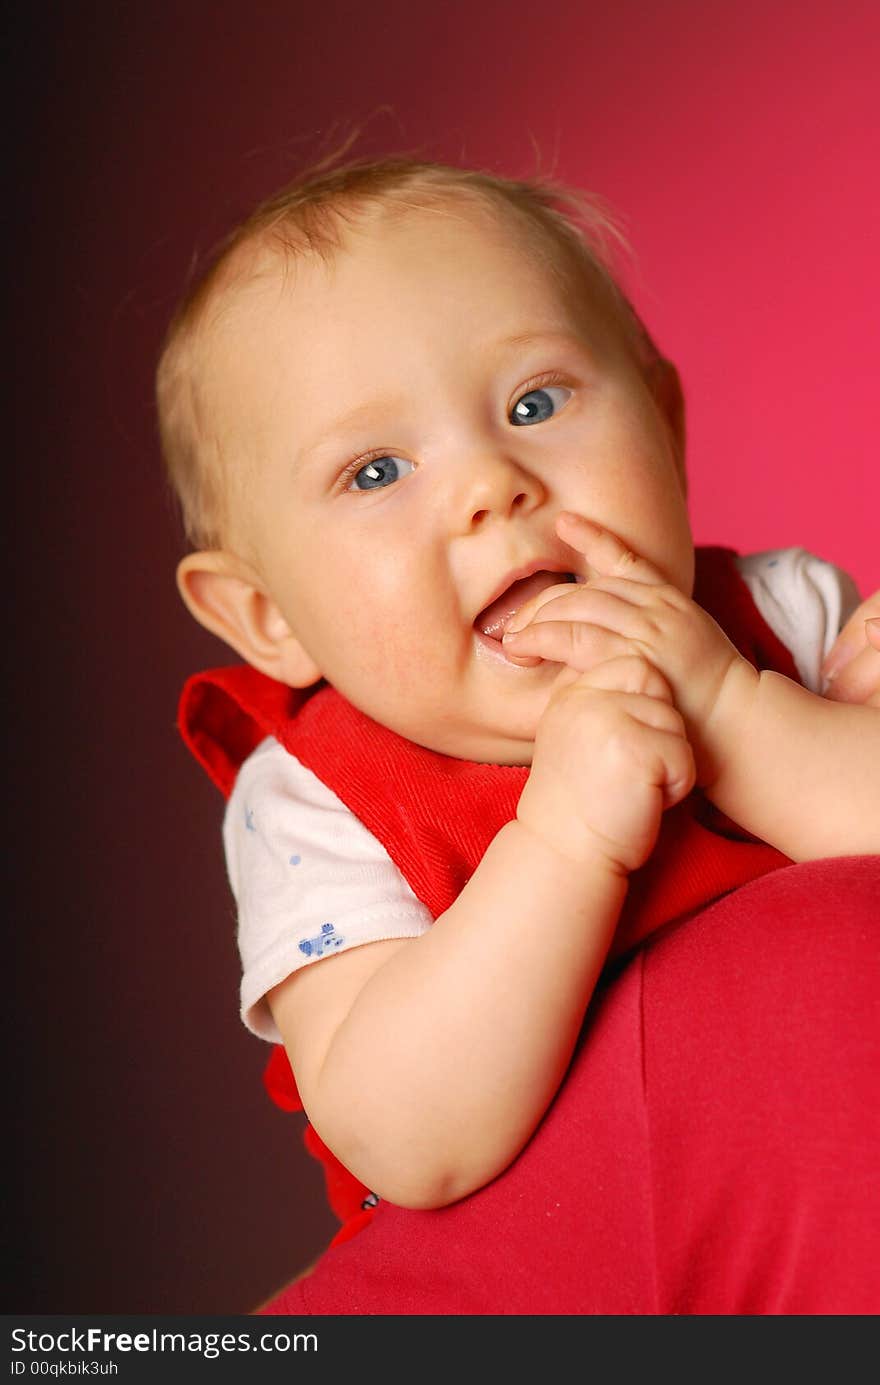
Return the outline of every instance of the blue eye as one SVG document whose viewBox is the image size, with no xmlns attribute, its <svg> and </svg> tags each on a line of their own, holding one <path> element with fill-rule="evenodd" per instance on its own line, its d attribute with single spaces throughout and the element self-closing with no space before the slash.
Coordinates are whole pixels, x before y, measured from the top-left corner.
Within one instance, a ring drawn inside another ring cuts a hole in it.
<svg viewBox="0 0 880 1385">
<path fill-rule="evenodd" d="M 510 416 L 510 423 L 516 426 L 524 426 L 544 422 L 565 406 L 571 396 L 572 391 L 563 387 L 548 386 L 531 390 L 524 394 L 514 406 Z"/>
<path fill-rule="evenodd" d="M 381 456 L 366 463 L 357 470 L 348 489 L 366 491 L 389 486 L 414 469 L 412 463 L 402 458 L 387 456 Z"/>
</svg>

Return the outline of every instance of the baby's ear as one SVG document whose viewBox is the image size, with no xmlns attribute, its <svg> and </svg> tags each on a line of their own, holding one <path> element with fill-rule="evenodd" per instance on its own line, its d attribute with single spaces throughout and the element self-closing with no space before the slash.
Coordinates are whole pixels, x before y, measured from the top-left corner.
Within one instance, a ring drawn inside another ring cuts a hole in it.
<svg viewBox="0 0 880 1385">
<path fill-rule="evenodd" d="M 249 664 L 272 677 L 293 687 L 308 687 L 322 677 L 321 671 L 295 636 L 282 613 L 266 590 L 258 574 L 237 555 L 218 550 L 192 552 L 182 559 L 177 568 L 177 584 L 184 603 L 197 621 L 230 646 Z"/>
<path fill-rule="evenodd" d="M 648 367 L 647 371 L 649 387 L 671 430 L 676 450 L 679 474 L 685 494 L 687 487 L 685 464 L 686 454 L 686 427 L 684 395 L 678 370 L 670 361 L 658 356 Z"/>
</svg>

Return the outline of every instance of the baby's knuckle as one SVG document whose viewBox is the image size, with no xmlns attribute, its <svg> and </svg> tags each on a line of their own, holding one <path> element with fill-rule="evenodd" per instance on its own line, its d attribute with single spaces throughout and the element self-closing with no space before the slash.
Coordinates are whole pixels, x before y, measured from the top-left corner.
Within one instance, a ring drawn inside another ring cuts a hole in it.
<svg viewBox="0 0 880 1385">
<path fill-rule="evenodd" d="M 571 622 L 566 627 L 566 640 L 569 662 L 575 658 L 585 642 L 582 635 L 583 627 L 577 623 Z"/>
<path fill-rule="evenodd" d="M 667 756 L 668 777 L 672 782 L 685 783 L 692 783 L 695 776 L 695 764 L 692 750 L 687 743 L 683 742 Z"/>
<path fill-rule="evenodd" d="M 626 690 L 635 694 L 659 695 L 665 687 L 664 681 L 654 666 L 643 654 L 634 653 L 624 656 L 622 660 Z"/>
<path fill-rule="evenodd" d="M 685 723 L 680 711 L 670 702 L 662 703 L 662 710 L 654 710 L 663 724 L 663 728 L 676 735 L 683 736 L 685 732 Z"/>
<path fill-rule="evenodd" d="M 625 693 L 636 693 L 642 691 L 647 677 L 646 662 L 640 654 L 627 653 L 607 662 L 606 666 L 608 681 Z"/>
<path fill-rule="evenodd" d="M 619 706 L 612 705 L 604 709 L 605 714 L 601 719 L 602 743 L 609 758 L 618 762 L 631 759 L 634 745 L 640 735 L 641 727 Z"/>
<path fill-rule="evenodd" d="M 657 588 L 657 597 L 660 603 L 673 613 L 680 615 L 685 613 L 694 606 L 693 601 L 678 588 L 670 583 L 666 583 Z"/>
<path fill-rule="evenodd" d="M 616 574 L 622 576 L 626 575 L 638 561 L 636 556 L 630 549 L 624 548 L 618 555 L 615 565 L 615 570 Z"/>
<path fill-rule="evenodd" d="M 588 676 L 595 687 L 609 692 L 630 696 L 638 696 L 650 690 L 654 683 L 652 664 L 639 653 L 626 652 L 618 655 L 597 665 Z"/>
<path fill-rule="evenodd" d="M 671 701 L 671 692 L 668 682 L 658 669 L 649 663 L 645 685 L 642 691 L 647 695 L 658 701 L 667 703 Z"/>
<path fill-rule="evenodd" d="M 579 720 L 587 713 L 593 710 L 594 702 L 594 691 L 579 680 L 564 684 L 554 689 L 545 712 L 545 719 L 566 723 Z"/>
</svg>

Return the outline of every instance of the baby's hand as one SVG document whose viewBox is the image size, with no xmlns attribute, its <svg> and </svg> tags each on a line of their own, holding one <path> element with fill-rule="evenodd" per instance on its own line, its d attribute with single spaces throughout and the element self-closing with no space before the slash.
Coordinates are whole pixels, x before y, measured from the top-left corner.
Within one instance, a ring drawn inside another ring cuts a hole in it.
<svg viewBox="0 0 880 1385">
<path fill-rule="evenodd" d="M 876 592 L 860 605 L 844 626 L 824 663 L 822 672 L 828 682 L 824 694 L 833 700 L 871 706 L 880 708 L 880 592 Z"/>
<path fill-rule="evenodd" d="M 518 806 L 517 819 L 554 849 L 576 862 L 600 861 L 619 873 L 629 873 L 643 864 L 654 846 L 664 809 L 682 800 L 692 789 L 695 777 L 694 763 L 681 716 L 673 706 L 670 688 L 660 673 L 642 657 L 627 655 L 605 661 L 571 681 L 561 682 L 552 695 L 538 726 L 531 771 Z"/>
<path fill-rule="evenodd" d="M 756 675 L 713 619 L 697 604 L 668 582 L 649 561 L 630 552 L 618 538 L 580 516 L 567 513 L 558 516 L 557 533 L 585 557 L 592 575 L 586 583 L 552 588 L 526 604 L 509 624 L 504 636 L 504 652 L 515 662 L 520 657 L 547 659 L 584 673 L 606 659 L 628 654 L 640 655 L 661 672 L 670 688 L 695 754 L 699 783 L 711 784 L 720 772 L 725 743 L 735 734 L 737 709 L 746 707 Z"/>
</svg>

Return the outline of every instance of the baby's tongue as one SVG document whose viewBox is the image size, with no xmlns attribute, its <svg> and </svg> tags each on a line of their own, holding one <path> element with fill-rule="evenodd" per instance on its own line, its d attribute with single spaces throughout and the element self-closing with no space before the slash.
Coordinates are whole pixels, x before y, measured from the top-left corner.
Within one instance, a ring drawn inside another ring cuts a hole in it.
<svg viewBox="0 0 880 1385">
<path fill-rule="evenodd" d="M 474 623 L 482 633 L 496 640 L 501 641 L 506 626 L 513 616 L 524 604 L 550 587 L 572 580 L 569 576 L 563 573 L 543 570 L 515 582 L 495 601 L 481 612 Z"/>
</svg>

